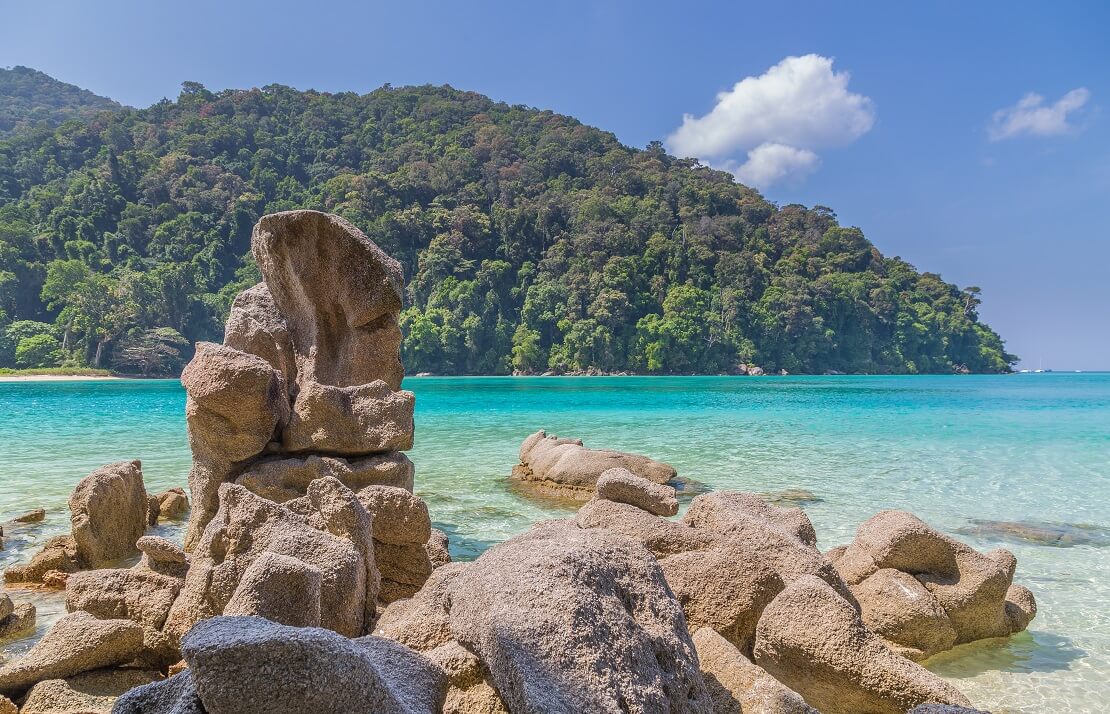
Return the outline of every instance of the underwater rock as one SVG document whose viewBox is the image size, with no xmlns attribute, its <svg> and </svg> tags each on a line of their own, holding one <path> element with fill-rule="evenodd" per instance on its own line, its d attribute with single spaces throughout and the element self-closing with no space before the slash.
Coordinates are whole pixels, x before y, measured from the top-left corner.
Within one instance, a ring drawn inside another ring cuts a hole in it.
<svg viewBox="0 0 1110 714">
<path fill-rule="evenodd" d="M 1034 521 L 1008 521 L 977 519 L 971 519 L 968 526 L 955 529 L 957 533 L 990 540 L 998 540 L 1054 547 L 1070 547 L 1082 545 L 1101 547 L 1110 546 L 1110 529 L 1094 525 L 1044 522 Z"/>
</svg>

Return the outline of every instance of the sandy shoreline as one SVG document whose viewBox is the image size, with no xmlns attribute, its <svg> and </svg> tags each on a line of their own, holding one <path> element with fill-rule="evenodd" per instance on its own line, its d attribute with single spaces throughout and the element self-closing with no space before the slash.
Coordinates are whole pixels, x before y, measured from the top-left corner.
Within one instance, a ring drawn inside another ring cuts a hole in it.
<svg viewBox="0 0 1110 714">
<path fill-rule="evenodd" d="M 116 380 L 124 378 L 115 376 L 93 375 L 53 375 L 46 374 L 42 375 L 0 375 L 0 382 L 33 382 L 66 381 Z"/>
</svg>

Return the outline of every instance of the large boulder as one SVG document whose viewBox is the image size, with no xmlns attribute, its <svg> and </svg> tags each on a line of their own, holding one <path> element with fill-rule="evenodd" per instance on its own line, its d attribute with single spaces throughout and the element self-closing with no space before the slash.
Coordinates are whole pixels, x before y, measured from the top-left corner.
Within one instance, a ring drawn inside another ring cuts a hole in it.
<svg viewBox="0 0 1110 714">
<path fill-rule="evenodd" d="M 580 440 L 550 436 L 541 430 L 527 437 L 522 443 L 519 454 L 520 464 L 513 469 L 512 477 L 515 483 L 533 493 L 578 501 L 587 501 L 593 494 L 600 476 L 609 469 L 620 468 L 657 484 L 664 484 L 678 475 L 672 466 L 644 456 L 617 451 L 585 448 Z"/>
<path fill-rule="evenodd" d="M 132 689 L 158 681 L 164 677 L 155 670 L 132 668 L 94 670 L 65 679 L 46 680 L 35 685 L 28 694 L 20 714 L 110 714 L 117 698 Z"/>
<path fill-rule="evenodd" d="M 68 578 L 66 588 L 66 608 L 70 611 L 84 611 L 103 619 L 127 619 L 157 630 L 161 629 L 183 584 L 181 578 L 142 569 L 107 569 L 81 572 L 73 574 Z"/>
<path fill-rule="evenodd" d="M 222 345 L 199 342 L 193 359 L 182 372 L 181 380 L 187 394 L 186 419 L 194 463 L 189 478 L 193 504 L 186 541 L 190 550 L 218 507 L 217 498 L 220 485 L 232 476 L 235 464 L 259 455 L 288 420 L 289 407 L 284 376 L 262 358 Z"/>
<path fill-rule="evenodd" d="M 573 523 L 552 522 L 494 547 L 458 573 L 450 587 L 449 631 L 458 642 L 477 655 L 489 669 L 493 683 L 509 711 L 579 712 L 584 711 L 710 711 L 710 702 L 680 606 L 670 592 L 652 555 L 630 539 L 603 531 L 578 529 Z"/>
<path fill-rule="evenodd" d="M 764 609 L 757 626 L 754 653 L 755 663 L 778 680 L 803 696 L 807 702 L 825 714 L 901 714 L 919 704 L 930 702 L 969 706 L 968 700 L 956 689 L 932 673 L 889 649 L 880 638 L 867 629 L 854 606 L 826 582 L 814 576 L 804 575 L 795 580 Z"/>
<path fill-rule="evenodd" d="M 809 706 L 801 696 L 778 681 L 752 662 L 730 643 L 711 628 L 703 627 L 694 634 L 693 638 L 702 672 L 705 676 L 707 687 L 713 699 L 713 714 L 821 714 Z"/>
<path fill-rule="evenodd" d="M 414 428 L 413 424 L 414 394 L 406 391 L 395 391 L 382 379 L 365 384 L 341 387 L 312 382 L 301 384 L 289 421 L 282 433 L 282 445 L 290 452 L 322 452 L 332 454 L 356 456 L 378 452 L 407 450 L 412 448 Z"/>
<path fill-rule="evenodd" d="M 851 587 L 862 609 L 864 620 L 873 624 L 882 636 L 912 656 L 927 657 L 951 646 L 984 638 L 1003 637 L 1024 629 L 1036 614 L 1036 603 L 1030 591 L 1012 583 L 1017 561 L 1009 551 L 999 549 L 984 554 L 936 530 L 907 511 L 883 511 L 859 526 L 854 542 L 834 554 L 834 565 Z"/>
<path fill-rule="evenodd" d="M 225 483 L 219 492 L 219 509 L 197 544 L 184 586 L 169 615 L 165 630 L 179 638 L 201 620 L 222 614 L 251 565 L 264 553 L 269 552 L 297 559 L 318 569 L 321 576 L 321 625 L 349 637 L 361 636 L 367 624 L 367 607 L 372 609 L 376 594 L 369 517 L 363 509 L 362 533 L 338 535 L 351 526 L 346 519 L 352 514 L 339 509 L 329 514 L 335 517 L 328 522 L 328 514 L 316 513 L 317 525 L 281 505 L 260 497 L 237 485 Z M 347 506 L 353 509 L 362 507 L 351 493 Z M 320 479 L 332 482 L 336 490 L 346 488 L 333 479 Z"/>
<path fill-rule="evenodd" d="M 131 555 L 135 552 L 135 543 L 145 532 L 148 521 L 148 503 L 140 462 L 136 460 L 109 464 L 94 471 L 79 483 L 69 499 L 73 537 L 79 562 L 86 567 L 97 567 Z"/>
<path fill-rule="evenodd" d="M 256 224 L 252 237 L 252 251 L 278 312 L 284 319 L 295 357 L 298 385 L 317 384 L 344 387 L 363 385 L 382 379 L 392 391 L 399 389 L 403 371 L 400 359 L 401 333 L 396 319 L 403 303 L 403 275 L 401 266 L 354 226 L 338 216 L 303 210 L 266 215 Z"/>
<path fill-rule="evenodd" d="M 319 628 L 296 628 L 276 624 L 257 617 L 217 617 L 198 624 L 183 640 L 182 650 L 205 710 L 210 714 L 270 714 L 274 712 L 329 712 L 333 714 L 362 714 L 366 712 L 431 713 L 440 711 L 446 688 L 445 674 L 424 656 L 390 640 L 373 636 L 352 640 Z"/>
<path fill-rule="evenodd" d="M 283 376 L 287 385 L 295 384 L 297 374 L 292 345 L 285 319 L 280 313 L 266 284 L 260 283 L 240 293 L 234 300 L 225 327 L 223 344 L 231 348 L 261 357 Z"/>
<path fill-rule="evenodd" d="M 128 620 L 101 620 L 86 612 L 75 612 L 62 618 L 20 659 L 0 667 L 0 694 L 11 696 L 16 695 L 45 680 L 62 679 L 97 669 L 119 665 L 135 659 L 143 650 L 143 626 Z"/>
<path fill-rule="evenodd" d="M 118 698 L 111 714 L 207 714 L 197 692 L 192 673 L 187 669 L 164 680 L 132 689 Z"/>
</svg>

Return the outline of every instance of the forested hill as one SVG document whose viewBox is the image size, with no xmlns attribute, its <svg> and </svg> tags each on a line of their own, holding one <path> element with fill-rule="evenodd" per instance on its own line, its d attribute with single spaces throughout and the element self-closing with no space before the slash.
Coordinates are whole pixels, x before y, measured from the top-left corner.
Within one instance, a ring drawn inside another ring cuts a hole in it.
<svg viewBox="0 0 1110 714">
<path fill-rule="evenodd" d="M 55 127 L 70 119 L 88 118 L 98 112 L 118 110 L 121 106 L 112 100 L 55 79 L 39 71 L 26 67 L 16 66 L 12 68 L 0 68 L 0 137 L 40 125 Z"/>
<path fill-rule="evenodd" d="M 409 302 L 402 316 L 407 370 L 454 374 L 598 370 L 649 373 L 732 373 L 741 362 L 794 373 L 1006 371 L 1012 361 L 998 335 L 977 319 L 978 289 L 960 289 L 897 258 L 885 258 L 857 228 L 842 227 L 827 207 L 775 206 L 725 173 L 667 155 L 657 143 L 642 151 L 622 146 L 613 135 L 558 114 L 505 104 L 447 87 L 381 88 L 367 95 L 303 92 L 282 86 L 214 92 L 188 82 L 177 100 L 16 134 L 0 145 L 0 364 L 98 363 L 131 372 L 175 370 L 189 341 L 219 338 L 231 298 L 260 277 L 248 254 L 251 226 L 263 213 L 303 207 L 340 213 L 404 263 Z"/>
</svg>

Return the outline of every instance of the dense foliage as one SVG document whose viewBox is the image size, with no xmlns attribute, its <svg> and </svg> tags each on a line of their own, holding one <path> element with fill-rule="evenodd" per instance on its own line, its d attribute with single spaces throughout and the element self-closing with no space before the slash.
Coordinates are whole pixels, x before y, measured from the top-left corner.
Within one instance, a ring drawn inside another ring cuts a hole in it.
<svg viewBox="0 0 1110 714">
<path fill-rule="evenodd" d="M 118 109 L 120 105 L 111 100 L 75 86 L 58 81 L 39 71 L 20 66 L 8 69 L 0 68 L 0 136 L 42 125 L 53 127 L 73 118 L 87 118 L 101 111 Z"/>
<path fill-rule="evenodd" d="M 503 104 L 447 87 L 382 88 L 367 95 L 302 92 L 281 86 L 214 92 L 188 82 L 177 100 L 16 134 L 0 146 L 0 365 L 109 364 L 131 371 L 152 371 L 143 355 L 172 367 L 180 362 L 167 356 L 184 339 L 218 339 L 232 296 L 260 279 L 248 251 L 252 224 L 265 212 L 304 207 L 336 212 L 348 218 L 404 264 L 408 295 L 402 318 L 405 363 L 410 372 L 489 373 L 599 370 L 653 373 L 731 372 L 744 362 L 792 372 L 902 372 L 1007 371 L 1011 361 L 998 335 L 977 320 L 978 289 L 959 289 L 896 258 L 884 258 L 857 228 L 842 227 L 827 207 L 775 206 L 725 173 L 667 155 L 657 142 L 642 151 L 622 146 L 613 135 L 550 112 Z"/>
</svg>

